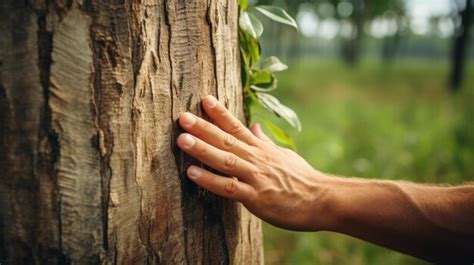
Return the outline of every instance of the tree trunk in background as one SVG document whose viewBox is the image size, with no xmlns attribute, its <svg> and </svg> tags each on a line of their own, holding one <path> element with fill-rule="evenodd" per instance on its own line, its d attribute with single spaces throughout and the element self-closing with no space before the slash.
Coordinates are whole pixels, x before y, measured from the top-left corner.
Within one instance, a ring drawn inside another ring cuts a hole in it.
<svg viewBox="0 0 474 265">
<path fill-rule="evenodd" d="M 348 39 L 342 41 L 341 53 L 343 59 L 348 65 L 352 67 L 357 65 L 360 59 L 362 50 L 363 34 L 364 36 L 363 27 L 365 19 L 365 13 L 366 5 L 365 0 L 351 0 L 354 7 L 353 13 L 351 17 L 351 21 L 353 26 L 352 36 Z"/>
<path fill-rule="evenodd" d="M 450 81 L 450 87 L 453 92 L 455 92 L 461 89 L 465 65 L 466 58 L 468 54 L 467 50 L 468 48 L 469 36 L 469 32 L 471 27 L 473 11 L 472 8 L 473 0 L 466 0 L 465 8 L 460 11 L 461 24 L 455 35 L 454 40 L 452 52 L 452 67 Z"/>
<path fill-rule="evenodd" d="M 124 1 L 29 1 L 1 0 L 0 5 L 0 140 L 0 264 L 159 264 L 258 264 L 262 263 L 261 224 L 239 204 L 216 197 L 198 188 L 187 179 L 184 169 L 194 162 L 175 147 L 175 140 L 180 130 L 175 122 L 179 113 L 188 110 L 201 115 L 200 96 L 213 93 L 237 116 L 243 119 L 242 95 L 237 35 L 238 1 L 166 1 L 162 0 Z"/>
<path fill-rule="evenodd" d="M 401 40 L 402 42 L 402 33 L 401 29 L 403 26 L 403 17 L 402 15 L 398 15 L 396 19 L 397 25 L 397 30 L 393 36 L 386 37 L 383 39 L 381 53 L 381 57 L 383 62 L 387 64 L 388 64 L 392 63 L 396 56 L 399 51 Z"/>
</svg>

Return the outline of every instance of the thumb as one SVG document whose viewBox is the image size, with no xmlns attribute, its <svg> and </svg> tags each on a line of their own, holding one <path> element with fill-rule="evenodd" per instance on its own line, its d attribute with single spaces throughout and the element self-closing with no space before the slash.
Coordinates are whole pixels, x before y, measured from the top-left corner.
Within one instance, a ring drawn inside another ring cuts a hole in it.
<svg viewBox="0 0 474 265">
<path fill-rule="evenodd" d="M 250 129 L 253 134 L 260 139 L 266 142 L 273 143 L 273 141 L 263 132 L 259 123 L 255 123 Z"/>
</svg>

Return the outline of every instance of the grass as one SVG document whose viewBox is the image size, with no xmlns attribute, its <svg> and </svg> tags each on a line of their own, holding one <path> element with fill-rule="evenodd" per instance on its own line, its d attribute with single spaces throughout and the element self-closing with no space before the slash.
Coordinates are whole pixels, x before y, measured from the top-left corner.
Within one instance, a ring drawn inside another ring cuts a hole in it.
<svg viewBox="0 0 474 265">
<path fill-rule="evenodd" d="M 322 171 L 335 174 L 386 179 L 401 179 L 420 182 L 457 184 L 474 180 L 474 169 L 471 165 L 474 161 L 474 120 L 471 115 L 474 111 L 472 101 L 474 97 L 474 68 L 470 67 L 466 74 L 467 79 L 461 94 L 452 96 L 446 87 L 449 64 L 437 61 L 405 60 L 386 65 L 376 61 L 366 61 L 354 70 L 336 61 L 319 61 L 315 59 L 290 64 L 289 70 L 279 75 L 279 88 L 275 93 L 280 100 L 290 106 L 298 113 L 303 125 L 303 132 L 297 133 L 281 122 L 294 139 L 298 148 L 298 152 L 316 168 Z M 264 225 L 265 256 L 267 264 L 425 264 L 421 261 L 359 240 L 333 233 L 296 233 Z"/>
</svg>

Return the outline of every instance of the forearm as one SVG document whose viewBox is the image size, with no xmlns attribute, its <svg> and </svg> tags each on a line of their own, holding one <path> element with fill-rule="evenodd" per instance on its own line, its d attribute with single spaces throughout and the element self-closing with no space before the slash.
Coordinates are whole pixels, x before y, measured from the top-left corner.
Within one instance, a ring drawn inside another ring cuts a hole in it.
<svg viewBox="0 0 474 265">
<path fill-rule="evenodd" d="M 393 249 L 431 261 L 442 262 L 446 260 L 452 261 L 456 259 L 467 258 L 474 259 L 474 185 L 457 187 L 432 187 L 403 182 L 383 181 L 333 177 L 324 177 L 323 182 L 325 203 L 330 206 L 322 208 L 329 209 L 332 222 L 327 225 L 326 230 L 342 233 Z"/>
</svg>

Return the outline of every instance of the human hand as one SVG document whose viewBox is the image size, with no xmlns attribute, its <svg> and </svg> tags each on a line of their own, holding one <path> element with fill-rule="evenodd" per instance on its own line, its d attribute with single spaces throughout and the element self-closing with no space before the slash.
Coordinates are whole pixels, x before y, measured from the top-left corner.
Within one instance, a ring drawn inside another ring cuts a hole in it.
<svg viewBox="0 0 474 265">
<path fill-rule="evenodd" d="M 216 125 L 187 112 L 180 115 L 179 120 L 181 127 L 187 131 L 179 136 L 177 142 L 179 147 L 185 152 L 211 167 L 232 177 L 227 177 L 215 174 L 198 166 L 190 166 L 187 170 L 188 177 L 198 185 L 218 195 L 237 201 L 242 202 L 247 209 L 260 218 L 276 226 L 296 230 L 319 230 L 324 229 L 325 219 L 322 214 L 324 205 L 320 202 L 325 195 L 321 184 L 326 177 L 314 169 L 302 158 L 291 150 L 277 146 L 263 133 L 258 124 L 254 126 L 249 130 L 220 103 L 213 96 L 206 96 L 201 100 L 204 110 Z"/>
</svg>

